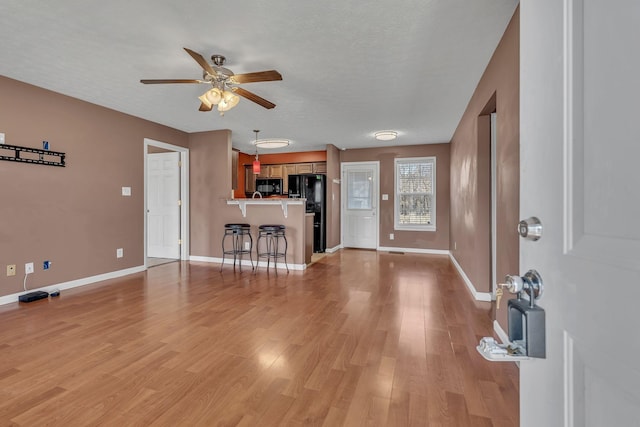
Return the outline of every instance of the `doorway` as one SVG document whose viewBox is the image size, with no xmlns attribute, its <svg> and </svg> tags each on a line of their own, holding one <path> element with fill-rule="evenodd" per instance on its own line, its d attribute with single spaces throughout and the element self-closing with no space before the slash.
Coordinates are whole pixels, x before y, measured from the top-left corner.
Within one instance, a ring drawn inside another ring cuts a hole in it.
<svg viewBox="0 0 640 427">
<path fill-rule="evenodd" d="M 342 207 L 341 211 L 342 243 L 343 247 L 367 249 L 378 249 L 378 233 L 379 225 L 378 204 L 379 182 L 379 162 L 351 162 L 341 164 L 342 174 Z"/>
<path fill-rule="evenodd" d="M 498 118 L 496 112 L 496 94 L 494 93 L 477 119 L 478 144 L 477 149 L 477 215 L 479 227 L 475 234 L 477 238 L 476 247 L 481 249 L 476 255 L 478 276 L 475 290 L 481 291 L 487 301 L 495 299 L 495 290 L 498 280 L 498 264 L 499 242 L 498 235 L 499 215 L 497 202 L 498 194 L 497 125 Z M 516 207 L 514 206 L 502 206 L 502 210 Z"/>
<path fill-rule="evenodd" d="M 491 195 L 490 211 L 491 223 L 491 271 L 490 279 L 492 298 L 495 298 L 497 286 L 497 112 L 490 113 L 490 173 Z"/>
<path fill-rule="evenodd" d="M 188 260 L 188 149 L 183 147 L 149 139 L 144 139 L 144 230 L 145 266 L 148 267 L 178 260 Z"/>
</svg>

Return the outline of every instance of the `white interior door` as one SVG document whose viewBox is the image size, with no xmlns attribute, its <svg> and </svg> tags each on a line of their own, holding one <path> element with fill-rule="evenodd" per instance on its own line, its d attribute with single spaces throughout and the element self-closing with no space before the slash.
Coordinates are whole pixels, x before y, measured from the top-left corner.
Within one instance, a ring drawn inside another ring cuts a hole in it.
<svg viewBox="0 0 640 427">
<path fill-rule="evenodd" d="M 148 154 L 147 159 L 147 239 L 148 243 L 147 252 L 147 257 L 169 258 L 176 259 L 180 258 L 180 247 L 179 243 L 180 233 L 180 169 L 179 165 L 180 153 L 175 152 Z"/>
<path fill-rule="evenodd" d="M 606 0 L 521 0 L 521 22 L 521 216 L 539 216 L 543 225 L 543 237 L 537 242 L 521 241 L 520 274 L 533 267 L 542 275 L 545 289 L 539 304 L 546 312 L 546 359 L 525 361 L 520 364 L 521 425 L 526 426 L 640 426 L 640 385 L 638 317 L 640 294 L 640 191 L 638 183 L 638 163 L 640 156 L 637 127 L 640 93 L 640 57 L 637 53 L 640 36 L 640 1 L 622 0 L 613 3 Z"/>
<path fill-rule="evenodd" d="M 342 163 L 342 190 L 343 200 L 342 219 L 342 241 L 344 247 L 371 249 L 376 249 L 378 241 L 378 178 L 379 164 L 375 162 L 365 163 L 359 162 L 355 163 Z"/>
</svg>

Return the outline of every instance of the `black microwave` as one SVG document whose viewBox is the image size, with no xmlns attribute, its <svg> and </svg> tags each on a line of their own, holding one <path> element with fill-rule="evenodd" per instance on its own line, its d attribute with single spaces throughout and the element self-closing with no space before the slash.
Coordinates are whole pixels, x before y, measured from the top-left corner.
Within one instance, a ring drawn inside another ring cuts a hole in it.
<svg viewBox="0 0 640 427">
<path fill-rule="evenodd" d="M 282 195 L 282 178 L 256 178 L 256 190 L 263 196 Z"/>
</svg>

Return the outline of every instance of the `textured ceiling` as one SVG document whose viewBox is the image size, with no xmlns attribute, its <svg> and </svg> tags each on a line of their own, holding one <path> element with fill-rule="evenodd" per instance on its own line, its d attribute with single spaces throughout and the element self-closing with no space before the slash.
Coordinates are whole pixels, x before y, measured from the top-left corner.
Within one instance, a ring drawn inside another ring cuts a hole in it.
<svg viewBox="0 0 640 427">
<path fill-rule="evenodd" d="M 218 0 L 114 0 L 99 2 L 80 0 L 1 0 L 0 5 L 0 74 L 188 132 L 231 129 L 234 147 L 252 153 L 253 129 L 260 129 L 260 138 L 291 138 L 291 147 L 277 151 L 304 151 L 322 149 L 329 143 L 345 149 L 383 145 L 373 138 L 374 131 L 390 129 L 400 132 L 397 140 L 384 145 L 404 145 L 449 142 L 475 87 L 516 7 L 517 0 L 379 0 L 375 2 L 340 0 L 319 1 L 255 0 L 240 1 Z M 277 104 L 275 109 L 267 110 L 245 99 L 222 117 L 216 112 L 199 112 L 198 96 L 208 89 L 206 85 L 143 85 L 138 80 L 171 78 L 200 79 L 203 71 L 182 47 L 198 51 L 208 60 L 213 53 L 227 56 L 226 67 L 238 73 L 276 69 L 284 76 L 282 81 L 245 84 L 245 88 Z"/>
</svg>

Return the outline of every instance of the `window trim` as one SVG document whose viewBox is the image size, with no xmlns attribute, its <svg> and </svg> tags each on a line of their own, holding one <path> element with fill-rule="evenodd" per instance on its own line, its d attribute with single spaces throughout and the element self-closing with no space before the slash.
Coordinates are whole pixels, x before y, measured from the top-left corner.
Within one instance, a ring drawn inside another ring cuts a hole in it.
<svg viewBox="0 0 640 427">
<path fill-rule="evenodd" d="M 418 157 L 396 158 L 394 160 L 394 230 L 405 231 L 436 231 L 436 224 L 437 208 L 436 204 L 437 196 L 437 181 L 436 156 L 430 156 L 428 157 Z M 399 224 L 399 208 L 400 200 L 398 188 L 399 174 L 398 164 L 405 164 L 408 163 L 432 163 L 432 207 L 431 211 L 432 215 L 432 223 L 428 225 L 403 225 Z"/>
</svg>

